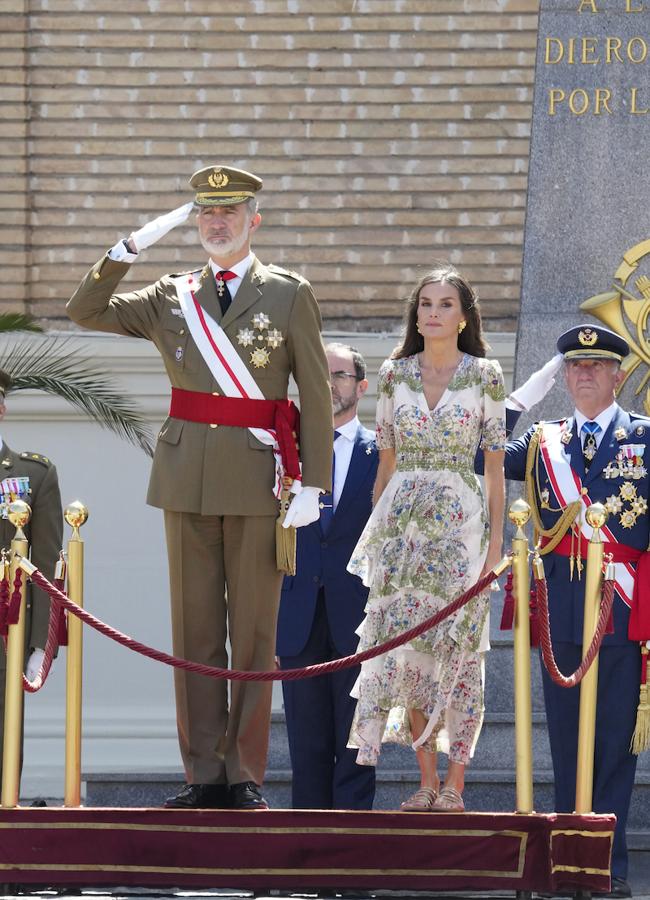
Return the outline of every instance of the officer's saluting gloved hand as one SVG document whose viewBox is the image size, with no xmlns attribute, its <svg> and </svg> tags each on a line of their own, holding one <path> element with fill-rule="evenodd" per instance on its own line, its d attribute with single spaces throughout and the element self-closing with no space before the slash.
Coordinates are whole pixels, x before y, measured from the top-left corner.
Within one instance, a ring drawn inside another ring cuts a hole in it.
<svg viewBox="0 0 650 900">
<path fill-rule="evenodd" d="M 158 217 L 130 234 L 128 239 L 119 241 L 109 252 L 110 258 L 117 261 L 133 261 L 138 252 L 154 244 L 172 229 L 186 221 L 194 206 L 193 202 L 188 202 L 182 206 Z"/>
<path fill-rule="evenodd" d="M 527 411 L 543 399 L 555 382 L 555 377 L 564 360 L 563 354 L 558 353 L 540 369 L 532 374 L 522 386 L 510 393 L 505 402 L 506 408 Z"/>
<path fill-rule="evenodd" d="M 293 497 L 282 524 L 284 528 L 294 527 L 296 528 L 308 525 L 318 520 L 320 516 L 319 498 L 320 494 L 320 489 L 316 487 L 303 486 L 300 492 Z"/>
</svg>

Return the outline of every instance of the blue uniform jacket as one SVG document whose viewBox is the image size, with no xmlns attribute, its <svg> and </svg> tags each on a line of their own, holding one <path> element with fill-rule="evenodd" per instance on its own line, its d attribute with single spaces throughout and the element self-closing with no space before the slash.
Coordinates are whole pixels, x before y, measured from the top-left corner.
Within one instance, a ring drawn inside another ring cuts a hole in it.
<svg viewBox="0 0 650 900">
<path fill-rule="evenodd" d="M 566 462 L 580 478 L 591 502 L 599 502 L 609 506 L 611 510 L 606 524 L 616 541 L 640 550 L 648 549 L 650 534 L 648 511 L 650 484 L 647 469 L 650 464 L 650 419 L 619 409 L 604 434 L 586 475 L 580 439 L 572 417 L 566 420 L 566 431 L 571 432 L 571 439 L 564 447 Z M 584 570 L 582 580 L 570 576 L 568 558 L 552 552 L 543 557 L 548 589 L 553 640 L 582 644 L 584 589 Z M 551 511 L 559 506 L 543 457 L 539 454 L 538 483 L 535 493 L 544 528 L 550 528 L 557 522 L 560 512 Z M 505 466 L 507 479 L 524 481 L 527 452 L 534 430 L 533 426 L 520 439 L 507 443 Z M 618 471 L 617 458 L 627 456 L 625 448 L 637 444 L 645 471 L 638 478 L 608 477 L 608 464 L 610 473 Z M 604 636 L 604 645 L 627 643 L 629 609 L 617 592 L 614 602 L 614 634 Z M 543 508 L 540 493 L 548 491 L 548 504 L 552 510 Z M 622 485 L 634 486 L 624 488 L 624 492 L 634 493 L 634 497 L 625 500 L 621 495 Z M 634 509 L 635 500 L 638 514 L 632 517 L 628 513 Z"/>
<path fill-rule="evenodd" d="M 378 453 L 373 432 L 360 425 L 357 432 L 346 481 L 327 534 L 323 535 L 319 522 L 297 529 L 297 570 L 295 576 L 286 576 L 283 584 L 278 622 L 276 651 L 278 656 L 296 656 L 304 649 L 311 630 L 319 589 L 323 587 L 330 631 L 337 650 L 342 656 L 352 654 L 356 648 L 358 640 L 355 630 L 363 619 L 368 592 L 358 577 L 346 571 L 347 564 L 371 512 L 371 498 L 378 465 Z"/>
</svg>

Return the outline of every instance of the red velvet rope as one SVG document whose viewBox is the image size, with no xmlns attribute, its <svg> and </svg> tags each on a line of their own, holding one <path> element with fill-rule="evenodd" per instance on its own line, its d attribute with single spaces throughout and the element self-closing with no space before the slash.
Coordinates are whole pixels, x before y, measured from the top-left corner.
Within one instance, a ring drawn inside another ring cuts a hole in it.
<svg viewBox="0 0 650 900">
<path fill-rule="evenodd" d="M 14 589 L 11 596 L 7 612 L 7 625 L 13 625 L 18 623 L 20 615 L 20 610 L 22 595 L 21 596 L 22 576 L 22 571 L 18 566 L 15 571 L 14 584 Z"/>
<path fill-rule="evenodd" d="M 23 688 L 25 692 L 32 693 L 38 692 L 44 685 L 49 674 L 54 656 L 58 646 L 59 620 L 59 616 L 62 609 L 60 602 L 54 597 L 50 607 L 50 614 L 48 628 L 48 633 L 44 650 L 44 656 L 38 673 L 34 680 L 30 682 L 23 673 Z"/>
<path fill-rule="evenodd" d="M 72 601 L 45 578 L 36 568 L 29 576 L 32 581 L 48 593 L 54 602 L 53 609 L 60 604 L 88 625 L 116 642 L 147 657 L 171 666 L 213 678 L 241 681 L 276 681 L 295 680 L 327 674 L 357 665 L 364 661 L 381 655 L 417 637 L 438 624 L 461 608 L 473 598 L 484 591 L 497 578 L 492 570 L 464 593 L 442 610 L 418 625 L 382 644 L 359 653 L 328 662 L 297 669 L 266 671 L 242 671 L 209 666 L 189 661 L 152 648 L 125 635 L 95 617 Z"/>
<path fill-rule="evenodd" d="M 8 629 L 7 620 L 7 615 L 9 603 L 9 584 L 8 579 L 5 575 L 0 582 L 0 636 L 6 637 Z"/>
<path fill-rule="evenodd" d="M 38 674 L 32 683 L 22 674 L 23 687 L 26 692 L 35 693 L 45 684 L 58 645 L 59 617 L 59 611 L 63 612 L 60 602 L 55 599 L 51 606 L 48 633 L 43 660 Z M 0 580 L 0 634 L 4 637 L 5 645 L 9 625 L 14 625 L 18 623 L 20 610 L 22 578 L 22 570 L 17 567 L 14 583 L 14 591 L 9 601 L 9 583 L 6 577 Z"/>
<path fill-rule="evenodd" d="M 603 581 L 602 599 L 595 633 L 579 667 L 571 676 L 565 676 L 557 666 L 553 652 L 550 630 L 547 583 L 545 577 L 536 580 L 537 592 L 537 606 L 539 619 L 540 644 L 544 664 L 553 682 L 557 685 L 564 688 L 570 688 L 579 684 L 584 677 L 598 653 L 607 628 L 614 597 L 614 580 L 607 580 Z"/>
</svg>

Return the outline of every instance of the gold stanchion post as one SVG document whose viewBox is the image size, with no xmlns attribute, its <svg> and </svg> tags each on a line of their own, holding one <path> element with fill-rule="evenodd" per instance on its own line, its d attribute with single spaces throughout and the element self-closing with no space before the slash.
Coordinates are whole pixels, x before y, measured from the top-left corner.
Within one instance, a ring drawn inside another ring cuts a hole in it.
<svg viewBox="0 0 650 900">
<path fill-rule="evenodd" d="M 575 812 L 579 814 L 592 813 L 593 778 L 598 674 L 598 654 L 582 680 L 580 688 L 579 722 L 577 764 Z M 589 646 L 596 630 L 600 608 L 604 551 L 600 531 L 609 516 L 606 508 L 601 503 L 593 503 L 586 512 L 586 520 L 593 530 L 587 552 L 583 631 L 583 655 Z"/>
<path fill-rule="evenodd" d="M 18 805 L 21 762 L 23 707 L 23 686 L 22 682 L 25 646 L 26 578 L 23 574 L 19 618 L 17 623 L 9 626 L 7 640 L 5 686 L 5 708 L 3 746 L 1 804 L 3 808 L 13 808 Z M 11 556 L 9 582 L 10 596 L 12 592 L 16 571 L 18 567 L 15 554 L 27 557 L 29 550 L 23 529 L 31 517 L 31 507 L 20 499 L 9 504 L 6 515 L 17 530 L 11 544 Z"/>
<path fill-rule="evenodd" d="M 516 808 L 516 812 L 527 814 L 533 812 L 532 710 L 529 612 L 530 580 L 528 557 L 529 546 L 523 527 L 530 519 L 530 507 L 524 499 L 518 499 L 509 508 L 509 519 L 517 529 L 512 545 L 513 559 L 513 582 L 515 602 L 514 631 L 514 691 L 515 715 Z"/>
<path fill-rule="evenodd" d="M 81 800 L 81 752 L 83 641 L 82 621 L 73 615 L 68 615 L 68 638 L 66 680 L 65 778 L 64 785 L 64 807 L 79 807 Z M 75 501 L 66 507 L 64 514 L 65 520 L 74 529 L 68 544 L 68 597 L 79 606 L 83 608 L 83 582 L 84 548 L 78 529 L 87 521 L 89 511 L 81 502 Z"/>
</svg>

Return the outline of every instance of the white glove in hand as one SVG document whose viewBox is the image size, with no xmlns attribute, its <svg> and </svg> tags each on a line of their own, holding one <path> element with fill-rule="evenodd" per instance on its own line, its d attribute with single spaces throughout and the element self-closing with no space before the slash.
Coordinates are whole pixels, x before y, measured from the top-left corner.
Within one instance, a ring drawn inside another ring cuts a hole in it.
<svg viewBox="0 0 650 900">
<path fill-rule="evenodd" d="M 170 212 L 160 216 L 148 223 L 138 230 L 129 235 L 129 242 L 138 252 L 154 244 L 175 227 L 184 222 L 190 214 L 194 205 L 191 201 Z"/>
<path fill-rule="evenodd" d="M 511 409 L 522 409 L 527 411 L 543 399 L 555 382 L 555 377 L 563 362 L 564 358 L 562 353 L 558 353 L 540 369 L 532 374 L 523 385 L 511 393 L 506 400 L 506 406 Z"/>
<path fill-rule="evenodd" d="M 44 657 L 44 650 L 39 648 L 35 648 L 30 655 L 28 659 L 25 672 L 27 679 L 32 683 L 39 674 Z"/>
<path fill-rule="evenodd" d="M 128 239 L 130 245 L 135 248 L 135 253 L 131 253 L 123 240 L 118 241 L 109 252 L 109 257 L 115 261 L 134 262 L 138 252 L 154 244 L 172 229 L 185 221 L 190 214 L 194 206 L 193 202 L 188 202 L 182 206 L 156 218 L 139 229 L 131 233 Z"/>
<path fill-rule="evenodd" d="M 287 528 L 292 527 L 296 528 L 308 525 L 318 520 L 320 515 L 319 499 L 320 493 L 320 488 L 304 486 L 299 494 L 295 495 L 292 500 L 283 522 L 283 527 Z"/>
</svg>

